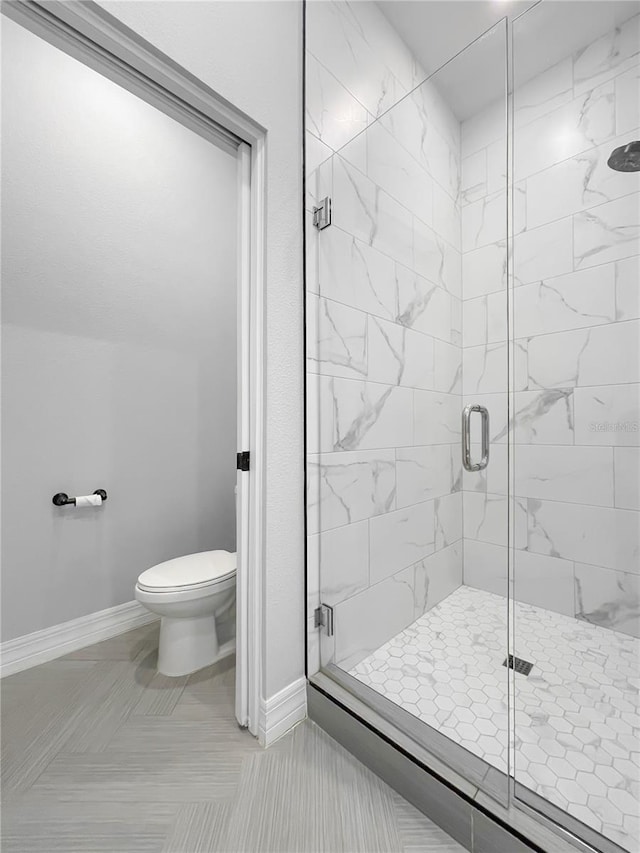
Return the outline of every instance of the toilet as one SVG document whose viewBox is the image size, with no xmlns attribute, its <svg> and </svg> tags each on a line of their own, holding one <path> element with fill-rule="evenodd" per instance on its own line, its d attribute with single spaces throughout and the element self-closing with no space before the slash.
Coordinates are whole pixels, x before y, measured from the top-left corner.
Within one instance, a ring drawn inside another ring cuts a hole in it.
<svg viewBox="0 0 640 853">
<path fill-rule="evenodd" d="M 168 676 L 187 675 L 213 663 L 221 656 L 215 620 L 235 604 L 236 554 L 223 550 L 214 550 L 179 557 L 153 566 L 139 576 L 135 589 L 135 599 L 161 618 L 158 658 L 158 672 Z"/>
</svg>

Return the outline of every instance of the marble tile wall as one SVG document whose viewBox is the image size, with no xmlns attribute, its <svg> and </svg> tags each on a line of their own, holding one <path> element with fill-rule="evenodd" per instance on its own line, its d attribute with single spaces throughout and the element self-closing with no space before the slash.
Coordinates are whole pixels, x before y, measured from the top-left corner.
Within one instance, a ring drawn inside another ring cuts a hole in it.
<svg viewBox="0 0 640 853">
<path fill-rule="evenodd" d="M 504 125 L 500 110 L 492 107 L 462 124 L 463 399 L 488 405 L 492 415 L 493 471 L 463 477 L 464 583 L 497 593 L 506 591 L 506 473 L 496 451 L 513 427 L 515 443 L 515 593 L 524 602 L 640 636 L 639 570 L 640 562 L 640 174 L 613 172 L 605 163 L 613 148 L 640 137 L 640 15 L 520 87 L 514 95 L 514 417 L 508 425 L 503 392 L 506 384 L 506 251 L 503 219 L 505 172 Z M 518 36 L 516 28 L 514 55 L 517 64 Z"/>
<path fill-rule="evenodd" d="M 316 582 L 310 584 L 308 620 L 320 599 L 334 607 L 335 631 L 333 642 L 311 631 L 311 672 L 318 666 L 321 639 L 323 663 L 331 660 L 349 669 L 457 588 L 462 583 L 462 503 L 459 441 L 462 368 L 461 234 L 459 198 L 460 126 L 432 84 L 419 85 L 425 75 L 374 2 L 308 2 L 307 7 L 307 216 L 317 198 L 332 196 L 333 224 L 322 232 L 307 228 L 308 561 Z"/>
</svg>

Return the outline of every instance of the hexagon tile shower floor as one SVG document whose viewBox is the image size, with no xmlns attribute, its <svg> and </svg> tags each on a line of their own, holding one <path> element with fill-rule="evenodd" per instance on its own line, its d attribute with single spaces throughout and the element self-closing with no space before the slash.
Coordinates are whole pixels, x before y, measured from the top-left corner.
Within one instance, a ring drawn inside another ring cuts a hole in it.
<svg viewBox="0 0 640 853">
<path fill-rule="evenodd" d="M 640 641 L 628 635 L 522 603 L 511 604 L 517 627 L 517 655 L 534 664 L 529 676 L 516 673 L 515 779 L 628 850 L 636 850 L 640 839 L 637 794 L 640 778 L 637 748 L 640 725 L 637 662 L 640 657 Z M 497 768 L 507 771 L 508 732 L 507 691 L 509 670 L 504 668 L 507 612 L 504 597 L 463 586 L 351 670 L 352 675 Z"/>
</svg>

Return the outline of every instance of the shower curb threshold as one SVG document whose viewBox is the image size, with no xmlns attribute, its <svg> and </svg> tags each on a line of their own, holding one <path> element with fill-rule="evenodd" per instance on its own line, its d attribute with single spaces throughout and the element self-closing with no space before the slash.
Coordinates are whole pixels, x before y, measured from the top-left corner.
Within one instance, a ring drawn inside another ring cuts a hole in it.
<svg viewBox="0 0 640 853">
<path fill-rule="evenodd" d="M 468 850 L 474 853 L 524 853 L 529 850 L 542 853 L 598 853 L 597 849 L 587 844 L 559 826 L 549 827 L 523 809 L 511 807 L 507 809 L 422 747 L 321 671 L 310 677 L 307 687 L 308 714 L 311 719 L 377 775 Z"/>
</svg>

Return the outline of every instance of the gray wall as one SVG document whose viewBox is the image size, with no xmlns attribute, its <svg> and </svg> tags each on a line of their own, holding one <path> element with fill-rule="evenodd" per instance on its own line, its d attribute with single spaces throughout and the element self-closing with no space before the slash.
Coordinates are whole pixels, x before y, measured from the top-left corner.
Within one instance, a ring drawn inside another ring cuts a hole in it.
<svg viewBox="0 0 640 853">
<path fill-rule="evenodd" d="M 3 552 L 2 557 L 3 639 L 9 639 L 130 600 L 137 575 L 152 564 L 178 555 L 211 548 L 235 549 L 236 351 L 236 165 L 233 157 L 6 19 L 2 29 L 3 172 Z M 50 503 L 53 493 L 87 494 L 100 486 L 108 490 L 109 500 L 100 510 L 57 509 Z"/>
</svg>

